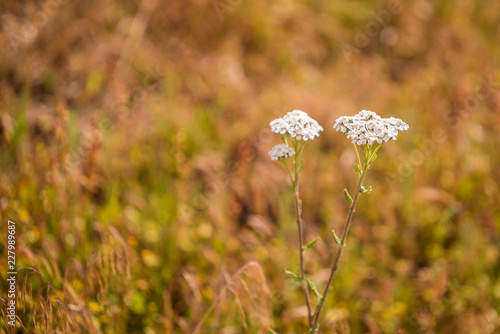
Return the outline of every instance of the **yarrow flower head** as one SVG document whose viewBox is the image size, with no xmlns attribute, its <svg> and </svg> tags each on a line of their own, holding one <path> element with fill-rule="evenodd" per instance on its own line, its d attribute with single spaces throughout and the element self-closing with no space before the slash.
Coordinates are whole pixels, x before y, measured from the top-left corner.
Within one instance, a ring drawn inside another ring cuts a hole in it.
<svg viewBox="0 0 500 334">
<path fill-rule="evenodd" d="M 396 140 L 399 131 L 403 131 L 408 130 L 409 125 L 398 118 L 391 117 L 389 118 L 383 118 L 376 114 L 375 112 L 367 110 L 363 110 L 354 116 L 343 116 L 337 119 L 334 127 L 336 131 L 340 131 L 347 134 L 348 139 L 351 139 L 353 144 L 362 145 L 370 145 L 376 142 L 381 144 L 392 139 Z"/>
<path fill-rule="evenodd" d="M 308 140 L 312 140 L 316 137 L 319 137 L 319 132 L 323 131 L 323 127 L 318 124 L 318 122 L 309 116 L 305 112 L 298 110 L 294 110 L 287 113 L 284 117 L 273 120 L 270 124 L 271 128 L 274 133 L 282 134 L 283 135 L 287 133 L 293 138 L 306 141 Z"/>
<path fill-rule="evenodd" d="M 294 149 L 284 144 L 281 144 L 274 146 L 272 150 L 268 153 L 272 160 L 279 160 L 285 158 L 287 158 L 294 155 L 295 153 Z"/>
</svg>

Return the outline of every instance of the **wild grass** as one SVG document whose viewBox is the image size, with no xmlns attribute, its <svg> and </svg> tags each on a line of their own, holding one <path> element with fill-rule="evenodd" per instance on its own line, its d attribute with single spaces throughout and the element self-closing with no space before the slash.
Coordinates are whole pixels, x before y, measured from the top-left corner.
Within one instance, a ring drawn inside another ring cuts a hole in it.
<svg viewBox="0 0 500 334">
<path fill-rule="evenodd" d="M 331 229 L 340 230 L 348 210 L 342 190 L 355 188 L 351 167 L 356 158 L 348 141 L 338 139 L 332 127 L 337 117 L 370 108 L 385 117 L 396 115 L 412 126 L 396 143 L 383 148 L 368 178 L 374 190 L 357 207 L 341 269 L 322 314 L 325 332 L 354 333 L 495 333 L 500 330 L 500 257 L 499 246 L 500 212 L 497 195 L 500 184 L 499 125 L 500 94 L 498 2 L 466 0 L 455 3 L 443 0 L 403 2 L 403 11 L 391 17 L 391 22 L 348 60 L 339 47 L 342 42 L 354 45 L 355 36 L 387 3 L 380 1 L 315 2 L 257 1 L 227 2 L 221 20 L 211 0 L 187 1 L 173 0 L 151 9 L 141 1 L 109 2 L 65 2 L 42 25 L 38 23 L 45 4 L 6 1 L 0 7 L 0 222 L 17 221 L 18 333 L 262 333 L 269 327 L 281 334 L 307 331 L 307 311 L 295 282 L 285 278 L 284 268 L 300 273 L 298 258 L 292 254 L 298 243 L 290 185 L 282 169 L 271 162 L 266 153 L 278 142 L 267 129 L 269 121 L 295 108 L 309 112 L 328 130 L 304 153 L 309 165 L 301 175 L 305 242 L 321 237 L 314 249 L 303 258 L 318 285 L 325 286 L 333 254 L 325 240 L 331 237 Z M 14 50 L 10 34 L 28 31 L 32 21 L 37 29 Z M 0 259 L 1 286 L 6 287 L 4 255 Z M 0 333 L 14 332 L 6 326 L 3 307 Z M 0 238 L 0 254 L 6 254 L 6 237 Z M 0 301 L 6 303 L 5 289 L 1 290 Z"/>
</svg>

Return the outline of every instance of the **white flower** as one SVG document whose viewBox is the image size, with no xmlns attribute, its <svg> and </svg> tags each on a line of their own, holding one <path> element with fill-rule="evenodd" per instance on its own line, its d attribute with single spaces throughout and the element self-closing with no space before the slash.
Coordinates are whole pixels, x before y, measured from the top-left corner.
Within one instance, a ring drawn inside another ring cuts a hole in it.
<svg viewBox="0 0 500 334">
<path fill-rule="evenodd" d="M 397 140 L 398 131 L 403 131 L 408 130 L 409 126 L 399 118 L 389 117 L 391 118 L 383 118 L 372 111 L 362 110 L 357 115 L 351 116 L 343 116 L 337 119 L 334 127 L 336 131 L 340 131 L 347 134 L 347 137 L 351 140 L 353 144 L 362 145 L 370 145 L 376 142 L 381 144 L 392 139 Z"/>
<path fill-rule="evenodd" d="M 319 132 L 323 131 L 323 127 L 319 125 L 317 121 L 310 117 L 305 112 L 298 110 L 294 110 L 287 113 L 284 117 L 273 120 L 270 124 L 272 131 L 282 135 L 287 133 L 293 138 L 306 141 L 310 139 L 312 141 L 315 137 L 319 137 Z"/>
<path fill-rule="evenodd" d="M 287 158 L 294 155 L 295 153 L 294 149 L 284 144 L 281 144 L 274 146 L 272 150 L 268 153 L 272 160 L 278 160 L 283 158 Z"/>
</svg>

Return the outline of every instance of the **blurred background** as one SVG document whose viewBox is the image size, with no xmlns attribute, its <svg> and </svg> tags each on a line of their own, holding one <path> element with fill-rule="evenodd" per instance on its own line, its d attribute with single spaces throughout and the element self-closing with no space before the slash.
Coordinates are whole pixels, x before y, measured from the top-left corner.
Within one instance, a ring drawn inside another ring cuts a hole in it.
<svg viewBox="0 0 500 334">
<path fill-rule="evenodd" d="M 500 2 L 493 0 L 412 0 L 278 1 L 250 0 L 7 1 L 0 2 L 0 188 L 2 304 L 6 303 L 6 221 L 13 220 L 17 223 L 18 307 L 18 333 L 265 333 L 268 327 L 280 333 L 305 333 L 303 292 L 284 275 L 284 270 L 299 271 L 298 242 L 290 182 L 282 165 L 271 161 L 267 153 L 281 138 L 270 131 L 269 122 L 296 108 L 305 111 L 326 129 L 319 138 L 307 144 L 301 181 L 306 241 L 321 237 L 315 248 L 304 253 L 310 278 L 322 289 L 327 280 L 335 246 L 330 230 L 340 231 L 348 210 L 342 189 L 355 190 L 354 149 L 345 135 L 332 130 L 336 118 L 369 108 L 383 117 L 401 117 L 411 128 L 383 147 L 365 182 L 374 190 L 359 201 L 341 268 L 321 319 L 323 333 L 500 333 L 500 285 L 499 128 L 500 114 Z M 0 333 L 8 333 L 4 321 Z"/>
</svg>

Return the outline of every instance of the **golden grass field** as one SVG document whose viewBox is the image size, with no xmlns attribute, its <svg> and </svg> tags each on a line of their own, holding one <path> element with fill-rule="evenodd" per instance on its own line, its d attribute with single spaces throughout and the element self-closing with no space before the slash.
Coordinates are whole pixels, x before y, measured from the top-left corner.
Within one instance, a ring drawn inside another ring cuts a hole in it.
<svg viewBox="0 0 500 334">
<path fill-rule="evenodd" d="M 325 285 L 336 248 L 330 230 L 341 230 L 349 207 L 342 190 L 356 188 L 355 153 L 348 139 L 332 127 L 338 117 L 369 108 L 384 117 L 399 117 L 411 126 L 396 140 L 383 145 L 365 183 L 374 190 L 360 199 L 338 275 L 322 315 L 320 333 L 414 333 L 475 334 L 500 333 L 500 66 L 500 2 L 495 0 L 391 0 L 299 1 L 229 0 L 71 1 L 67 0 L 5 1 L 0 3 L 0 251 L 2 319 L 0 333 L 266 333 L 269 327 L 279 333 L 307 333 L 302 290 L 283 270 L 299 271 L 298 240 L 290 181 L 282 165 L 272 161 L 267 153 L 281 139 L 270 131 L 269 122 L 296 108 L 305 111 L 325 128 L 320 137 L 307 144 L 300 186 L 306 240 L 321 239 L 305 256 L 308 275 L 320 288 Z M 16 222 L 17 290 L 17 327 L 7 325 L 7 220 Z"/>
</svg>

